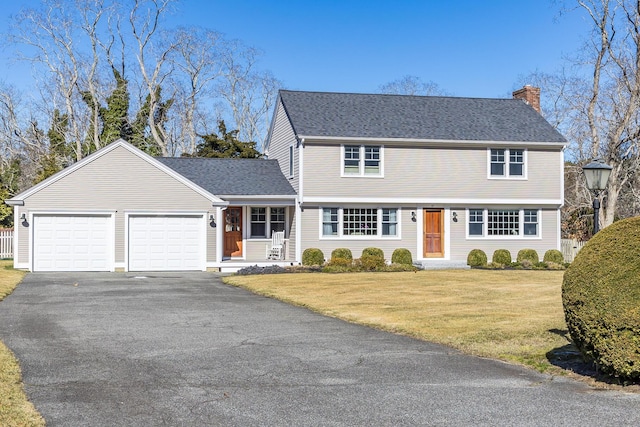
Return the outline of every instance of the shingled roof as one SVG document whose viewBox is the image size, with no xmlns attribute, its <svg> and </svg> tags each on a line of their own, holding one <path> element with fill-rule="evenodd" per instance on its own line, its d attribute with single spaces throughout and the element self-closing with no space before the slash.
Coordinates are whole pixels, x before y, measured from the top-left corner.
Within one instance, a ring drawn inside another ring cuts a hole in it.
<svg viewBox="0 0 640 427">
<path fill-rule="evenodd" d="M 196 158 L 182 157 L 178 158 L 160 157 L 157 160 L 180 174 L 214 195 L 238 195 L 249 196 L 253 195 L 268 196 L 296 196 L 295 191 L 280 170 L 277 160 L 253 159 L 205 158 Z"/>
<path fill-rule="evenodd" d="M 535 110 L 520 99 L 496 99 L 375 94 L 308 92 L 280 90 L 279 97 L 298 137 L 339 137 L 460 141 L 528 142 L 566 143 L 565 138 L 557 131 Z"/>
</svg>

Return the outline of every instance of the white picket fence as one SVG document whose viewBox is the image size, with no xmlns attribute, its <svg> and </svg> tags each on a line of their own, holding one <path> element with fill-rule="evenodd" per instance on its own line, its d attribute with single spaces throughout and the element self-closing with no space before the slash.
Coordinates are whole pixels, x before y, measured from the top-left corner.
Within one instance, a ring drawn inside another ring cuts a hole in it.
<svg viewBox="0 0 640 427">
<path fill-rule="evenodd" d="M 563 254 L 565 262 L 572 262 L 577 254 L 587 242 L 579 241 L 572 239 L 561 239 L 561 250 Z"/>
<path fill-rule="evenodd" d="M 13 229 L 6 229 L 0 228 L 0 259 L 9 258 L 13 258 L 13 236 L 14 232 Z"/>
</svg>

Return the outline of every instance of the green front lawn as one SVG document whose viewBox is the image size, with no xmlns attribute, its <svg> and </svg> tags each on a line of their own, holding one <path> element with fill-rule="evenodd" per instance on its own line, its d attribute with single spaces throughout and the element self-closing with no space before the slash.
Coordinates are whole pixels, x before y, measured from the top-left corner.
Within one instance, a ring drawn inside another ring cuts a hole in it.
<svg viewBox="0 0 640 427">
<path fill-rule="evenodd" d="M 313 273 L 244 276 L 228 276 L 224 282 L 241 287 L 331 316 L 381 329 L 451 346 L 471 354 L 525 364 L 542 371 L 554 370 L 561 372 L 548 361 L 547 352 L 569 345 L 561 299 L 562 271 L 505 270 L 433 270 L 420 272 L 331 274 Z"/>
</svg>

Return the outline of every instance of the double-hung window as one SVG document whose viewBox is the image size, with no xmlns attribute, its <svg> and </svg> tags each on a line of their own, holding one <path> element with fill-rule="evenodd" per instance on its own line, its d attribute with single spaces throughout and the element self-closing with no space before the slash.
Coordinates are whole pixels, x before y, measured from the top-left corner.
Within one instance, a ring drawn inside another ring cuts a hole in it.
<svg viewBox="0 0 640 427">
<path fill-rule="evenodd" d="M 252 207 L 250 210 L 250 238 L 270 238 L 273 231 L 285 231 L 286 227 L 286 208 L 282 207 Z"/>
<path fill-rule="evenodd" d="M 484 211 L 480 209 L 469 209 L 469 230 L 468 234 L 471 236 L 482 236 L 483 234 L 484 215 Z"/>
<path fill-rule="evenodd" d="M 356 145 L 343 145 L 342 172 L 342 176 L 382 176 L 382 146 Z"/>
<path fill-rule="evenodd" d="M 481 237 L 494 238 L 533 237 L 540 237 L 540 211 L 536 209 L 469 209 L 467 216 L 467 233 L 469 237 L 477 238 Z"/>
<path fill-rule="evenodd" d="M 285 231 L 285 224 L 286 220 L 285 207 L 279 207 L 275 208 L 271 207 L 270 210 L 270 224 L 269 231 L 274 232 Z"/>
<path fill-rule="evenodd" d="M 266 207 L 252 207 L 251 210 L 251 237 L 255 238 L 260 237 L 264 238 L 267 237 L 266 230 Z"/>
<path fill-rule="evenodd" d="M 322 209 L 322 237 L 329 237 L 364 236 L 371 237 L 399 237 L 398 209 L 394 208 L 344 208 L 330 207 Z"/>
<path fill-rule="evenodd" d="M 522 149 L 511 149 L 489 149 L 489 176 L 493 178 L 498 178 L 502 177 L 507 178 L 526 178 L 526 152 Z"/>
</svg>

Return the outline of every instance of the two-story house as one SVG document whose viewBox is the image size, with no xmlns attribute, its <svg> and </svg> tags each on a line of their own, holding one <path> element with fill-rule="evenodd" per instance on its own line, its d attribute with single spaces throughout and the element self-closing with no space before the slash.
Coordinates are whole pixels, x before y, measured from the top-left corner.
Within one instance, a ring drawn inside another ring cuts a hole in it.
<svg viewBox="0 0 640 427">
<path fill-rule="evenodd" d="M 527 86 L 514 93 L 514 99 L 489 99 L 368 94 L 280 91 L 267 146 L 268 158 L 278 160 L 283 173 L 290 181 L 298 196 L 295 211 L 296 248 L 295 259 L 299 260 L 304 249 L 317 246 L 329 259 L 332 249 L 346 246 L 358 257 L 364 247 L 380 247 L 389 259 L 394 248 L 409 248 L 415 260 L 442 265 L 465 264 L 468 253 L 475 248 L 483 249 L 490 256 L 496 248 L 510 249 L 514 257 L 521 248 L 532 248 L 540 252 L 560 248 L 560 208 L 563 203 L 563 151 L 566 141 L 539 113 L 539 89 Z"/>
<path fill-rule="evenodd" d="M 236 270 L 248 265 L 299 264 L 305 248 L 320 248 L 328 259 L 333 249 L 346 246 L 358 257 L 364 247 L 381 247 L 388 261 L 395 248 L 409 248 L 415 260 L 432 265 L 465 265 L 468 252 L 476 247 L 490 254 L 497 248 L 509 249 L 514 256 L 522 247 L 543 251 L 560 246 L 560 210 L 563 200 L 563 150 L 566 140 L 534 109 L 539 107 L 539 91 L 528 86 L 514 94 L 525 99 L 485 99 L 280 91 L 267 144 L 268 159 L 153 158 L 120 139 L 7 201 L 15 215 L 14 267 L 34 271 L 77 271 Z"/>
</svg>

